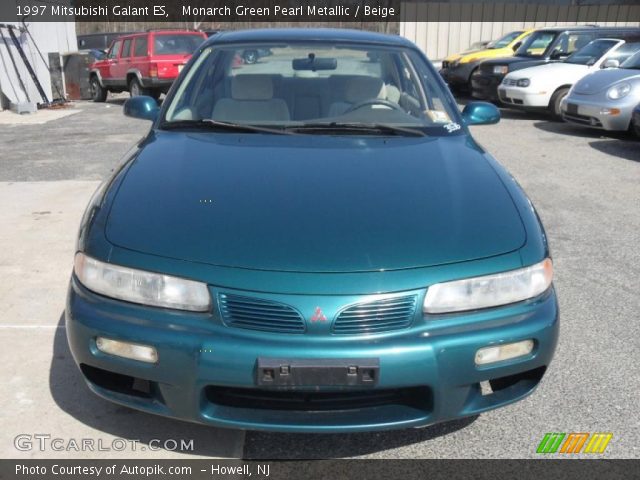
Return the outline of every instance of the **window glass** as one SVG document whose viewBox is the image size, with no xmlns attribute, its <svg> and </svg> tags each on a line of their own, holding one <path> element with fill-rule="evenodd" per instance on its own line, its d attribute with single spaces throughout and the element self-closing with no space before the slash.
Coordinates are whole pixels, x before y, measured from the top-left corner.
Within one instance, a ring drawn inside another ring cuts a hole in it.
<svg viewBox="0 0 640 480">
<path fill-rule="evenodd" d="M 205 48 L 178 87 L 166 111 L 165 122 L 211 119 L 223 122 L 286 127 L 320 123 L 386 125 L 424 129 L 434 134 L 447 134 L 460 131 L 457 107 L 437 76 L 420 55 L 411 49 L 316 43 L 312 45 L 289 43 L 251 46 L 251 55 L 247 57 L 247 46 L 225 45 Z"/>
<path fill-rule="evenodd" d="M 629 69 L 633 69 L 640 70 L 640 51 L 629 57 L 622 65 L 621 63 L 621 68 Z"/>
<path fill-rule="evenodd" d="M 517 56 L 532 57 L 542 57 L 547 49 L 552 43 L 557 36 L 556 32 L 537 31 L 527 37 L 516 53 Z"/>
<path fill-rule="evenodd" d="M 113 59 L 117 58 L 118 54 L 119 51 L 122 43 L 121 40 L 117 40 L 113 45 L 108 54 L 108 59 Z"/>
<path fill-rule="evenodd" d="M 125 39 L 123 45 L 121 56 L 123 58 L 130 57 L 131 55 L 131 49 L 132 39 Z"/>
<path fill-rule="evenodd" d="M 632 42 L 626 43 L 622 45 L 614 51 L 607 55 L 607 60 L 612 59 L 616 59 L 621 65 L 625 62 L 631 57 L 635 55 L 640 49 L 640 41 L 636 42 Z"/>
<path fill-rule="evenodd" d="M 494 42 L 490 42 L 487 46 L 488 49 L 498 49 L 506 47 L 514 40 L 524 32 L 521 31 L 515 31 L 507 34 Z"/>
<path fill-rule="evenodd" d="M 567 58 L 566 61 L 568 63 L 586 65 L 592 65 L 598 61 L 605 53 L 618 44 L 618 40 L 608 39 L 600 39 L 591 42 L 584 47 L 576 51 Z"/>
<path fill-rule="evenodd" d="M 134 45 L 134 56 L 138 57 L 143 56 L 148 56 L 148 42 L 146 36 L 139 36 L 141 37 L 136 37 Z"/>
<path fill-rule="evenodd" d="M 200 35 L 178 34 L 155 34 L 154 39 L 154 55 L 192 54 L 205 39 Z"/>
</svg>

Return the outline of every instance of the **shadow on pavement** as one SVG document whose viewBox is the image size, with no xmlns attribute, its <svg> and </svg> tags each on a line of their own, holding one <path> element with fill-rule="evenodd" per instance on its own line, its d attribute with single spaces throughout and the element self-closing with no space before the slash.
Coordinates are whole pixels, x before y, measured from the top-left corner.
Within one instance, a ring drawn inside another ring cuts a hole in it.
<svg viewBox="0 0 640 480">
<path fill-rule="evenodd" d="M 439 437 L 453 433 L 470 425 L 479 417 L 477 415 L 463 419 L 439 424 L 419 429 L 408 429 L 383 432 L 371 432 L 347 434 L 297 434 L 281 433 L 247 432 L 245 439 L 244 459 L 309 459 L 342 458 L 366 455 L 422 443 Z"/>
<path fill-rule="evenodd" d="M 58 328 L 55 334 L 49 384 L 53 399 L 63 411 L 89 427 L 121 438 L 138 441 L 138 450 L 148 449 L 150 441 L 155 440 L 154 445 L 157 449 L 166 439 L 189 442 L 193 438 L 194 451 L 180 453 L 216 457 L 231 457 L 240 453 L 232 451 L 233 441 L 241 433 L 236 430 L 223 429 L 180 421 L 141 412 L 103 400 L 88 389 L 73 359 L 68 346 L 65 328 Z M 259 432 L 246 432 L 243 458 L 288 459 L 335 458 L 359 456 L 420 443 L 463 429 L 475 421 L 477 416 L 418 429 L 348 434 L 298 434 Z M 59 326 L 64 326 L 64 312 L 59 320 Z"/>
<path fill-rule="evenodd" d="M 125 439 L 138 441 L 137 451 L 150 450 L 149 442 L 153 441 L 152 446 L 160 451 L 151 453 L 152 457 L 162 455 L 164 442 L 169 439 L 176 441 L 180 445 L 181 439 L 188 443 L 193 438 L 193 450 L 179 453 L 212 457 L 232 457 L 242 452 L 237 446 L 237 438 L 241 440 L 242 432 L 236 430 L 222 429 L 156 416 L 117 405 L 102 399 L 88 389 L 73 359 L 67 343 L 65 328 L 58 328 L 54 337 L 53 356 L 50 371 L 49 386 L 53 399 L 63 411 L 91 428 L 98 430 L 95 437 L 100 437 L 100 431 Z M 136 452 L 126 450 L 130 457 L 136 457 Z M 60 319 L 59 326 L 64 325 L 64 312 Z M 167 448 L 175 448 L 170 441 Z"/>
<path fill-rule="evenodd" d="M 602 140 L 589 142 L 589 145 L 593 148 L 603 153 L 636 162 L 640 162 L 640 141 L 630 139 L 627 141 L 622 141 Z"/>
<path fill-rule="evenodd" d="M 544 122 L 537 122 L 533 124 L 534 127 L 540 130 L 551 133 L 576 137 L 583 138 L 603 139 L 607 138 L 614 139 L 629 139 L 629 135 L 625 132 L 612 132 L 582 127 L 565 122 L 555 121 L 548 121 Z"/>
</svg>

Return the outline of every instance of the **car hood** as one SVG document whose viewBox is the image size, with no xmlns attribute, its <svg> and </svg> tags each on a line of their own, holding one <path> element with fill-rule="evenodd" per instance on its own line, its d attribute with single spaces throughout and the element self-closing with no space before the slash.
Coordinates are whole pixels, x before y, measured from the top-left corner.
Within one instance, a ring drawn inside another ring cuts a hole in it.
<svg viewBox="0 0 640 480">
<path fill-rule="evenodd" d="M 614 68 L 596 71 L 584 77 L 576 83 L 573 89 L 573 92 L 583 95 L 590 95 L 599 93 L 609 88 L 615 84 L 626 79 L 634 78 L 640 78 L 640 70 L 622 69 Z"/>
<path fill-rule="evenodd" d="M 493 256 L 520 249 L 527 236 L 513 200 L 481 150 L 466 134 L 446 137 L 377 137 L 193 133 L 160 131 L 152 134 L 127 172 L 112 203 L 106 227 L 106 238 L 117 246 L 149 254 L 214 265 L 276 271 L 327 272 L 376 271 L 430 266 Z"/>
<path fill-rule="evenodd" d="M 557 84 L 572 83 L 583 77 L 589 71 L 589 67 L 584 65 L 556 62 L 530 67 L 525 69 L 517 70 L 513 75 L 519 78 L 528 78 L 550 84 Z"/>
</svg>

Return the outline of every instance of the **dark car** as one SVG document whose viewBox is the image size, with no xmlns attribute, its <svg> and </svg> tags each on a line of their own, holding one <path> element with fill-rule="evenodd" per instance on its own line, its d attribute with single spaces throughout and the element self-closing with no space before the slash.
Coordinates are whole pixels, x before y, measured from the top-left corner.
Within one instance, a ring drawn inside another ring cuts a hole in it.
<svg viewBox="0 0 640 480">
<path fill-rule="evenodd" d="M 341 29 L 273 29 L 228 32 L 211 37 L 195 54 L 160 107 L 150 96 L 133 97 L 125 103 L 124 114 L 154 121 L 146 136 L 131 150 L 90 201 L 80 228 L 66 310 L 66 330 L 72 354 L 91 390 L 106 399 L 144 411 L 220 427 L 297 432 L 350 432 L 416 427 L 477 414 L 521 400 L 535 390 L 552 360 L 559 332 L 559 311 L 552 282 L 553 267 L 543 227 L 529 199 L 507 171 L 471 135 L 469 126 L 499 122 L 498 108 L 485 102 L 469 102 L 461 113 L 442 79 L 419 48 L 402 37 Z M 232 68 L 236 58 L 248 48 L 273 50 L 260 64 Z"/>
<path fill-rule="evenodd" d="M 498 87 L 508 73 L 530 67 L 563 60 L 577 50 L 585 46 L 596 38 L 614 37 L 622 35 L 631 35 L 640 33 L 640 29 L 635 27 L 600 27 L 592 25 L 584 26 L 544 28 L 535 32 L 525 40 L 513 57 L 509 57 L 484 61 L 471 77 L 472 96 L 476 98 L 499 102 Z"/>
</svg>

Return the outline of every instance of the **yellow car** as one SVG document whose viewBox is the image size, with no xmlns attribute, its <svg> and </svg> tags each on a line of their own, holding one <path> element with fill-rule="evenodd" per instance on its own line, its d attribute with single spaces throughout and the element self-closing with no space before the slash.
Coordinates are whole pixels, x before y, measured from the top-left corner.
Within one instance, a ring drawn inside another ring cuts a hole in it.
<svg viewBox="0 0 640 480">
<path fill-rule="evenodd" d="M 451 55 L 442 62 L 442 68 L 439 72 L 451 88 L 460 87 L 469 87 L 472 73 L 478 66 L 481 61 L 488 59 L 503 57 L 512 56 L 522 43 L 526 37 L 532 33 L 534 29 L 511 31 L 502 37 L 489 43 L 481 49 L 469 50 L 459 53 Z"/>
</svg>

